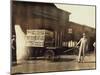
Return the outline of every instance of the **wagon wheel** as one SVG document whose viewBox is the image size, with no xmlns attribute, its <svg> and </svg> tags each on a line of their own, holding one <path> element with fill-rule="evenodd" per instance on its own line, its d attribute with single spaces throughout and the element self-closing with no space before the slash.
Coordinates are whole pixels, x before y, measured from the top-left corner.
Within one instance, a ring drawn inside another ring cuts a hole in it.
<svg viewBox="0 0 100 75">
<path fill-rule="evenodd" d="M 60 55 L 58 55 L 55 57 L 55 61 L 59 61 L 60 59 Z"/>
<path fill-rule="evenodd" d="M 47 50 L 45 53 L 45 59 L 48 60 L 54 61 L 54 60 L 55 56 L 54 58 L 55 54 L 53 50 Z"/>
<path fill-rule="evenodd" d="M 79 51 L 77 47 L 74 51 L 74 54 L 77 55 Z"/>
</svg>

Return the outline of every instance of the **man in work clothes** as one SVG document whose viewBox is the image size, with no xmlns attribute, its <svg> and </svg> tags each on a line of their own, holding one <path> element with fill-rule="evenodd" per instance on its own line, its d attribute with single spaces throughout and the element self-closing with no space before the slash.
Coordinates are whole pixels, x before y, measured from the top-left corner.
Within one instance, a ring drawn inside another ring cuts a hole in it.
<svg viewBox="0 0 100 75">
<path fill-rule="evenodd" d="M 12 61 L 16 61 L 16 36 L 14 35 L 12 35 L 11 43 L 12 53 Z"/>
<path fill-rule="evenodd" d="M 78 57 L 78 62 L 84 62 L 85 52 L 88 48 L 88 41 L 85 33 L 83 33 L 83 36 L 77 44 L 78 46 L 80 44 Z"/>
<path fill-rule="evenodd" d="M 94 54 L 95 54 L 96 48 L 96 42 L 93 43 L 94 50 Z"/>
</svg>

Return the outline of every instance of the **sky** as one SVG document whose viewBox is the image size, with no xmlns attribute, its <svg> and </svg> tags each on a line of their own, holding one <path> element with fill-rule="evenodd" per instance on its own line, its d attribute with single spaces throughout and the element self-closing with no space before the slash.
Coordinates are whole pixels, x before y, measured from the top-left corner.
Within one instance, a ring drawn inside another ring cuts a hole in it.
<svg viewBox="0 0 100 75">
<path fill-rule="evenodd" d="M 95 6 L 89 6 L 79 5 L 75 5 L 61 4 L 55 4 L 57 7 L 63 10 L 67 11 L 71 13 L 70 16 L 69 20 L 74 22 L 77 23 L 88 26 L 95 28 Z"/>
</svg>

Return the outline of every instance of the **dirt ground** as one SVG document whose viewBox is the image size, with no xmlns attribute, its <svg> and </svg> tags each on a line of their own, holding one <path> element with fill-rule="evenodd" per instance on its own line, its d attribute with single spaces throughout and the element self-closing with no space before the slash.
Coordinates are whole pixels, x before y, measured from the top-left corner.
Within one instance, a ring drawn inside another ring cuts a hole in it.
<svg viewBox="0 0 100 75">
<path fill-rule="evenodd" d="M 85 70 L 96 69 L 96 67 L 95 54 L 91 53 L 93 54 L 87 54 L 85 57 L 84 63 L 78 63 L 77 60 L 77 56 L 75 55 L 63 55 L 59 58 L 61 59 L 57 61 L 48 61 L 43 59 L 42 57 L 37 59 L 38 60 L 29 60 L 23 63 L 12 66 L 11 71 L 12 74 L 21 73 L 32 73 L 43 72 L 47 72 L 62 71 L 68 71 L 72 70 L 70 71 L 75 70 Z"/>
</svg>

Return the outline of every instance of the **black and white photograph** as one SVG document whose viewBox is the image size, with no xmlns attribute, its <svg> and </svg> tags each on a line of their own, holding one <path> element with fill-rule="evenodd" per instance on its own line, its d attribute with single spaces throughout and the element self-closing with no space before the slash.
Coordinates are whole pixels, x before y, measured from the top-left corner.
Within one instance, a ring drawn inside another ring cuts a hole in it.
<svg viewBox="0 0 100 75">
<path fill-rule="evenodd" d="M 12 75 L 19 74 L 28 74 L 50 72 L 76 71 L 87 70 L 95 70 L 96 68 L 96 6 L 94 5 L 71 4 L 63 3 L 54 3 L 42 2 L 26 1 L 22 1 L 12 0 L 11 3 L 11 51 L 11 73 Z"/>
</svg>

